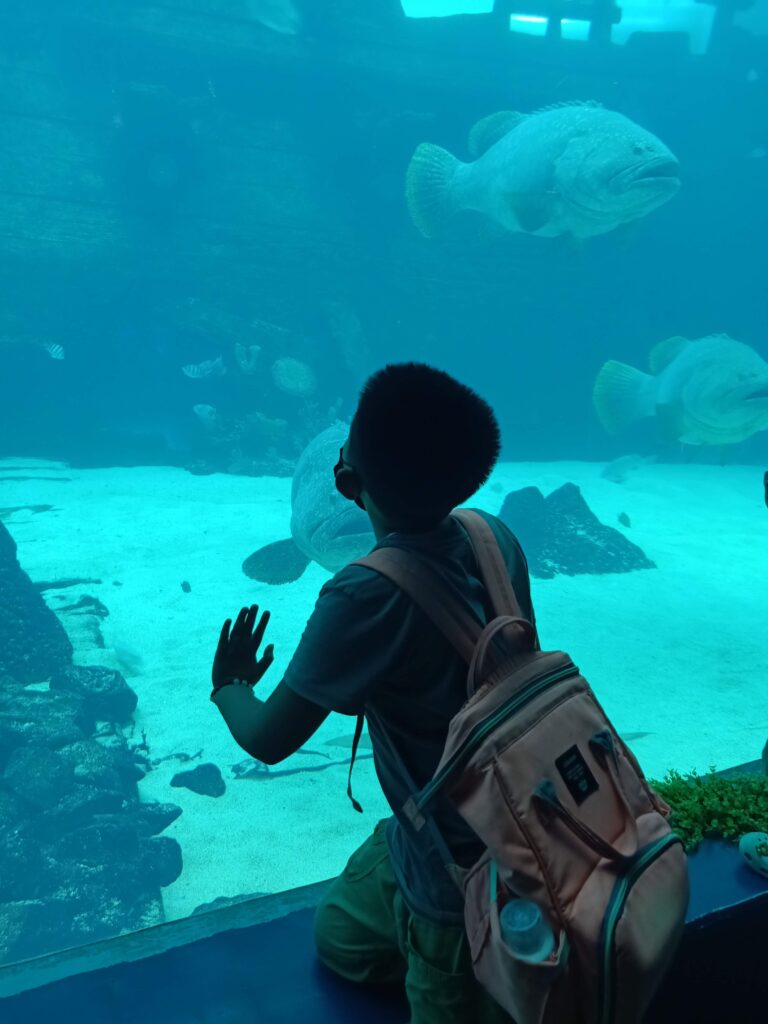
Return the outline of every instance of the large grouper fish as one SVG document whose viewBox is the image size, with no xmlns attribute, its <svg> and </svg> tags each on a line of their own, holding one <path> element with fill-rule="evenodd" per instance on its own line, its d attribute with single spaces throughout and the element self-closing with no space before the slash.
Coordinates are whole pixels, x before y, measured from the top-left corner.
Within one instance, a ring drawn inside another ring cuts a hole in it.
<svg viewBox="0 0 768 1024">
<path fill-rule="evenodd" d="M 595 408 L 604 428 L 613 433 L 644 417 L 656 417 L 661 440 L 696 446 L 709 445 L 725 446 L 737 443 L 768 427 L 768 364 L 753 348 L 720 333 L 692 340 L 681 337 L 670 338 L 655 345 L 650 354 L 650 374 L 615 360 L 606 361 L 598 373 L 593 391 Z"/>
<path fill-rule="evenodd" d="M 546 237 L 569 236 L 580 239 L 603 234 L 627 222 L 641 218 L 670 199 L 679 189 L 679 164 L 672 152 L 657 137 L 625 116 L 593 102 L 573 103 L 545 108 L 534 113 L 498 112 L 478 122 L 470 132 L 469 150 L 475 161 L 464 163 L 436 144 L 423 143 L 417 147 L 407 171 L 406 196 L 412 220 L 423 235 L 430 238 L 459 210 L 474 210 L 486 215 L 506 230 Z"/>
<path fill-rule="evenodd" d="M 317 435 L 302 452 L 297 462 L 292 482 L 290 531 L 292 537 L 269 544 L 253 553 L 242 564 L 243 572 L 252 579 L 271 584 L 284 584 L 298 579 L 312 560 L 333 574 L 353 560 L 369 552 L 376 542 L 368 516 L 359 507 L 343 498 L 334 488 L 333 469 L 349 431 L 349 424 L 338 421 Z"/>
</svg>

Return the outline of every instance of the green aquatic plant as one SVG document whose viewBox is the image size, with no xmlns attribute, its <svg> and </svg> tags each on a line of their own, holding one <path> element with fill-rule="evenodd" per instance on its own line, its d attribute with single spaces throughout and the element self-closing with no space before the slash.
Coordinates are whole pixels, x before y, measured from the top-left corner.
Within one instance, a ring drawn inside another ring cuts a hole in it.
<svg viewBox="0 0 768 1024">
<path fill-rule="evenodd" d="M 649 780 L 651 786 L 671 807 L 670 826 L 682 838 L 686 852 L 693 851 L 705 837 L 716 836 L 735 842 L 746 832 L 768 832 L 768 776 L 747 774 L 724 777 L 717 775 L 714 766 L 703 776 L 694 771 L 687 777 L 674 770 L 668 771 L 662 780 Z"/>
</svg>

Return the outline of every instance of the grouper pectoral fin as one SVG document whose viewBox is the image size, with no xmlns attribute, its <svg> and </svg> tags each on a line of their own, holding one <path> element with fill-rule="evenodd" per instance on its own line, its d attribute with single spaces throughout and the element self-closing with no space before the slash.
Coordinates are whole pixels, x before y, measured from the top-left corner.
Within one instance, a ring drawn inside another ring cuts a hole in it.
<svg viewBox="0 0 768 1024">
<path fill-rule="evenodd" d="M 660 342 L 653 347 L 649 356 L 649 364 L 652 374 L 657 375 L 688 347 L 692 342 L 681 336 L 674 336 Z"/>
<path fill-rule="evenodd" d="M 468 141 L 468 148 L 471 156 L 477 159 L 525 119 L 527 115 L 512 111 L 501 111 L 485 117 L 479 121 L 471 128 Z"/>
<path fill-rule="evenodd" d="M 521 228 L 528 233 L 534 233 L 544 227 L 548 222 L 552 213 L 550 197 L 546 193 L 514 194 L 508 196 L 509 203 Z"/>
<path fill-rule="evenodd" d="M 289 538 L 271 543 L 259 549 L 242 562 L 242 570 L 246 576 L 259 582 L 275 585 L 285 584 L 297 580 L 304 572 L 311 560 L 300 550 L 293 539 Z"/>
<path fill-rule="evenodd" d="M 685 425 L 682 411 L 679 406 L 667 403 L 662 403 L 655 406 L 658 439 L 663 443 L 672 443 L 679 440 L 685 433 Z"/>
</svg>

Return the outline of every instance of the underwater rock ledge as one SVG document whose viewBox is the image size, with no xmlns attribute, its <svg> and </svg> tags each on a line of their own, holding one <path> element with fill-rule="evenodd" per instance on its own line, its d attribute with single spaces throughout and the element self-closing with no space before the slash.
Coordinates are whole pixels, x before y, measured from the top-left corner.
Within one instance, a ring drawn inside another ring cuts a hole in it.
<svg viewBox="0 0 768 1024">
<path fill-rule="evenodd" d="M 176 839 L 157 835 L 181 814 L 181 808 L 171 803 L 141 802 L 136 782 L 146 773 L 146 762 L 115 728 L 108 747 L 97 740 L 97 724 L 129 722 L 138 698 L 119 672 L 103 667 L 74 666 L 71 644 L 61 624 L 17 561 L 15 541 L 0 523 L 0 965 L 146 927 L 165 920 L 161 889 L 178 879 L 182 871 L 182 851 Z M 50 680 L 49 690 L 27 688 Z"/>
</svg>

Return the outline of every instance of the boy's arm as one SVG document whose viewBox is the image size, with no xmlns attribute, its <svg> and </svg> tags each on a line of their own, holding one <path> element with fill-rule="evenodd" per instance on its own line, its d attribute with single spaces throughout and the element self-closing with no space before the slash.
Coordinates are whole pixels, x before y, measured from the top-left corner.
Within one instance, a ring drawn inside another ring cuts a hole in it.
<svg viewBox="0 0 768 1024">
<path fill-rule="evenodd" d="M 265 702 L 257 698 L 251 687 L 234 684 L 222 687 L 213 698 L 235 741 L 250 756 L 269 765 L 277 764 L 299 750 L 326 719 L 330 711 L 300 696 L 281 682 Z"/>
</svg>

